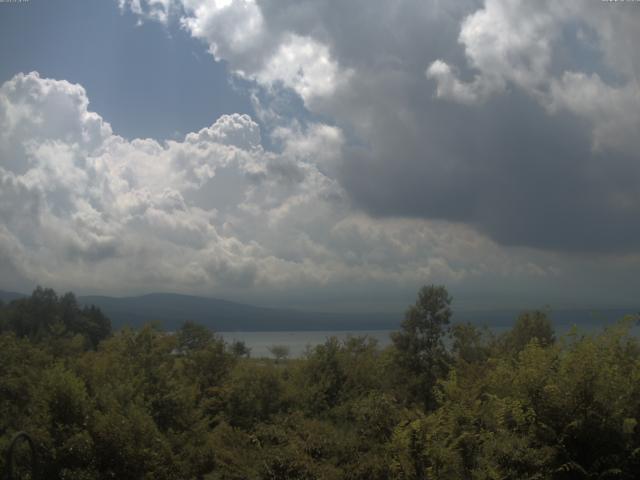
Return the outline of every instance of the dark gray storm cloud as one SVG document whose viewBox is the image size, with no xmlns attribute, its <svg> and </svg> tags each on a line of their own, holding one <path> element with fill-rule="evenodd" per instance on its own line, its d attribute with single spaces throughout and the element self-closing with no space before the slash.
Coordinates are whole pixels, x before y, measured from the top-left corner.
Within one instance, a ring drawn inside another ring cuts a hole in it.
<svg viewBox="0 0 640 480">
<path fill-rule="evenodd" d="M 358 205 L 376 216 L 407 216 L 442 219 L 471 224 L 503 244 L 572 251 L 633 251 L 640 247 L 640 228 L 634 219 L 640 218 L 640 204 L 616 202 L 616 198 L 636 195 L 640 184 L 640 170 L 637 157 L 619 153 L 594 153 L 591 147 L 590 128 L 572 114 L 549 115 L 536 103 L 522 94 L 512 93 L 478 108 L 444 104 L 436 100 L 426 100 L 417 126 L 405 126 L 392 120 L 378 127 L 381 134 L 368 148 L 354 149 L 342 169 L 342 181 Z"/>
<path fill-rule="evenodd" d="M 354 134 L 355 141 L 342 163 L 340 181 L 358 206 L 374 216 L 401 216 L 447 220 L 471 225 L 501 244 L 562 251 L 631 252 L 640 250 L 640 194 L 640 144 L 627 145 L 596 145 L 597 124 L 607 122 L 621 129 L 640 127 L 637 116 L 629 115 L 614 97 L 626 86 L 628 109 L 639 108 L 637 62 L 623 68 L 611 43 L 630 46 L 639 37 L 622 17 L 640 18 L 640 9 L 619 12 L 568 1 L 566 9 L 544 1 L 534 5 L 518 2 L 386 2 L 375 10 L 369 2 L 264 2 L 259 3 L 268 26 L 278 31 L 289 29 L 300 35 L 311 35 L 328 45 L 339 66 L 356 72 L 347 86 L 314 108 Z M 438 59 L 444 59 L 452 73 L 444 79 L 423 72 Z M 590 76 L 563 79 L 565 73 Z M 452 93 L 439 95 L 449 87 Z"/>
</svg>

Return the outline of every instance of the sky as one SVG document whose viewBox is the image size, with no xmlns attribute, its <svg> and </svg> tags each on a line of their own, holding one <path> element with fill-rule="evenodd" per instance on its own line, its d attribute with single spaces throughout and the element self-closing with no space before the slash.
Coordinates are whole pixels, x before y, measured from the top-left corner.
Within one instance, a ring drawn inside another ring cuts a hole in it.
<svg viewBox="0 0 640 480">
<path fill-rule="evenodd" d="M 349 0 L 32 0 L 0 3 L 0 289 L 28 291 L 38 284 L 81 294 L 132 295 L 153 292 L 176 292 L 230 299 L 253 304 L 334 311 L 399 311 L 411 303 L 422 284 L 446 284 L 459 308 L 637 307 L 640 282 L 640 69 L 640 3 L 591 0 L 546 1 L 504 0 Z"/>
</svg>

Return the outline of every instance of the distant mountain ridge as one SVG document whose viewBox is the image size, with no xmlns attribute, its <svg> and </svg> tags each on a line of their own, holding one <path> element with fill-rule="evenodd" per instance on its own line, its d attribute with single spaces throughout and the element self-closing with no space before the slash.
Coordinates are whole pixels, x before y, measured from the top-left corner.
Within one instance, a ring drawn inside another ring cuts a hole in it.
<svg viewBox="0 0 640 480">
<path fill-rule="evenodd" d="M 396 328 L 397 324 L 392 316 L 381 314 L 343 314 L 320 312 L 311 312 L 261 307 L 213 298 L 171 293 L 151 293 L 138 296 L 124 297 L 114 297 L 97 295 L 77 296 L 79 304 L 97 306 L 109 317 L 115 330 L 126 326 L 136 328 L 150 322 L 155 322 L 168 331 L 177 329 L 186 321 L 192 321 L 206 326 L 216 331 L 261 331 L 383 329 Z M 0 300 L 7 302 L 28 296 L 21 293 L 0 291 Z"/>
<path fill-rule="evenodd" d="M 136 328 L 150 322 L 157 322 L 164 330 L 176 330 L 186 321 L 193 321 L 220 332 L 251 331 L 386 330 L 398 329 L 404 316 L 404 311 L 394 314 L 366 313 L 360 314 L 299 311 L 295 310 L 261 307 L 212 298 L 170 293 L 153 293 L 138 296 L 124 297 L 114 297 L 94 295 L 77 297 L 80 304 L 96 305 L 110 318 L 115 329 L 127 326 Z M 551 311 L 551 317 L 557 328 L 574 324 L 588 328 L 596 328 L 610 324 L 628 314 L 637 313 L 640 309 L 610 309 L 576 309 Z M 469 322 L 479 325 L 485 325 L 499 330 L 510 327 L 523 309 L 468 311 L 457 311 L 454 306 L 453 322 Z M 28 296 L 23 293 L 0 291 L 0 299 L 5 303 Z"/>
<path fill-rule="evenodd" d="M 81 303 L 97 305 L 111 320 L 116 329 L 125 325 L 137 327 L 149 322 L 158 322 L 164 329 L 174 330 L 180 327 L 184 321 L 193 321 L 206 326 L 216 331 L 260 331 L 382 329 L 396 328 L 398 323 L 390 315 L 374 314 L 341 314 L 321 312 L 311 312 L 261 307 L 219 299 L 169 293 L 153 293 L 139 296 L 128 297 L 84 296 L 78 298 Z"/>
<path fill-rule="evenodd" d="M 27 295 L 21 293 L 6 291 L 0 290 L 0 301 L 7 303 L 17 299 L 26 297 Z"/>
</svg>

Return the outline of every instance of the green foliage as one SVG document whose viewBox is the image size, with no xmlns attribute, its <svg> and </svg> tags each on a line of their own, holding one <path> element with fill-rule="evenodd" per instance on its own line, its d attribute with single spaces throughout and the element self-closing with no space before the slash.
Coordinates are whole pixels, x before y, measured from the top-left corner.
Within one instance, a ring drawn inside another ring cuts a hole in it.
<svg viewBox="0 0 640 480">
<path fill-rule="evenodd" d="M 244 357 L 249 358 L 251 353 L 251 348 L 247 347 L 244 341 L 237 340 L 232 342 L 229 349 L 232 354 L 236 357 L 241 358 L 239 357 Z"/>
<path fill-rule="evenodd" d="M 290 348 L 284 345 L 273 345 L 268 348 L 269 352 L 273 355 L 277 363 L 288 358 L 290 354 Z"/>
<path fill-rule="evenodd" d="M 19 337 L 24 337 L 34 340 L 46 340 L 54 344 L 62 339 L 70 339 L 77 335 L 85 339 L 88 346 L 95 348 L 100 341 L 108 337 L 111 333 L 111 324 L 109 319 L 95 306 L 80 307 L 73 293 L 67 293 L 60 297 L 51 289 L 44 289 L 38 286 L 30 297 L 13 301 L 8 305 L 1 307 L 0 322 L 0 331 L 12 331 Z"/>
<path fill-rule="evenodd" d="M 5 450 L 14 432 L 26 429 L 34 438 L 41 462 L 43 478 L 84 480 L 124 478 L 141 479 L 275 480 L 302 479 L 334 480 L 495 479 L 640 479 L 640 342 L 633 329 L 633 317 L 594 335 L 582 335 L 575 331 L 557 340 L 546 313 L 532 312 L 520 316 L 512 330 L 496 338 L 472 324 L 451 325 L 451 342 L 443 341 L 449 327 L 451 299 L 443 287 L 424 287 L 390 347 L 384 350 L 368 337 L 330 338 L 298 360 L 247 359 L 246 346 L 229 345 L 207 329 L 189 322 L 173 335 L 153 327 L 92 335 L 91 325 L 107 325 L 97 313 L 78 307 L 72 294 L 57 297 L 52 290 L 38 289 L 31 298 L 0 306 L 0 353 L 0 449 Z M 4 457 L 0 457 L 0 471 L 4 471 Z"/>
<path fill-rule="evenodd" d="M 448 368 L 448 356 L 444 346 L 443 339 L 447 331 L 452 313 L 450 307 L 452 299 L 444 286 L 429 285 L 422 288 L 419 292 L 417 302 L 408 309 L 401 325 L 402 331 L 392 334 L 392 339 L 396 349 L 396 361 L 398 365 L 410 379 L 409 391 L 413 399 L 421 403 L 428 409 L 435 407 L 435 399 L 433 390 L 438 378 L 445 376 Z"/>
<path fill-rule="evenodd" d="M 522 351 L 530 342 L 534 340 L 542 346 L 547 346 L 555 343 L 555 333 L 547 312 L 537 310 L 522 313 L 518 318 L 514 327 L 500 338 L 500 342 L 503 349 L 516 353 Z"/>
<path fill-rule="evenodd" d="M 249 428 L 259 422 L 268 421 L 271 416 L 285 408 L 284 387 L 281 370 L 270 364 L 265 364 L 262 368 L 256 369 L 255 365 L 246 362 L 238 365 L 232 372 L 226 387 L 225 396 L 224 416 L 230 425 Z"/>
<path fill-rule="evenodd" d="M 214 339 L 213 333 L 208 328 L 190 321 L 185 322 L 177 333 L 177 345 L 181 352 L 184 353 L 205 349 Z"/>
<path fill-rule="evenodd" d="M 368 394 L 373 391 L 381 391 L 385 378 L 381 374 L 384 369 L 383 360 L 374 340 L 363 337 L 351 337 L 341 343 L 335 337 L 331 337 L 324 343 L 309 351 L 295 378 L 299 392 L 296 397 L 301 400 L 301 408 L 314 415 L 322 415 L 330 413 L 334 415 L 342 415 L 344 410 L 350 408 L 350 402 Z"/>
<path fill-rule="evenodd" d="M 482 329 L 477 326 L 470 323 L 456 324 L 451 327 L 452 347 L 452 352 L 458 363 L 465 363 L 473 365 L 477 365 L 481 364 L 487 360 L 490 354 L 490 344 L 491 336 L 487 329 Z"/>
</svg>

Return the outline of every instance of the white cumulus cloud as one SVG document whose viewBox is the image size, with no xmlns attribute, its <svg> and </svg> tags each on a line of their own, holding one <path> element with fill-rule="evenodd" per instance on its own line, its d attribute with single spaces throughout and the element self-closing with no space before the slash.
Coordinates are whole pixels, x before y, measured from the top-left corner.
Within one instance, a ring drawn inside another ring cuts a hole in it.
<svg viewBox="0 0 640 480">
<path fill-rule="evenodd" d="M 274 134 L 283 147 L 280 153 L 264 151 L 258 126 L 248 115 L 226 115 L 202 130 L 187 134 L 183 140 L 160 142 L 150 139 L 126 140 L 112 132 L 110 126 L 98 114 L 90 112 L 86 93 L 80 85 L 42 78 L 36 72 L 17 75 L 0 87 L 0 99 L 3 137 L 0 148 L 15 155 L 0 162 L 0 218 L 0 251 L 25 280 L 92 290 L 168 290 L 214 292 L 232 295 L 251 289 L 274 290 L 369 281 L 411 284 L 432 278 L 458 280 L 471 273 L 467 266 L 451 266 L 441 242 L 452 243 L 446 227 L 431 227 L 420 221 L 387 222 L 374 220 L 353 211 L 340 185 L 329 173 L 341 155 L 344 139 L 340 129 L 322 124 L 277 129 Z M 481 249 L 494 247 L 486 240 Z"/>
</svg>

